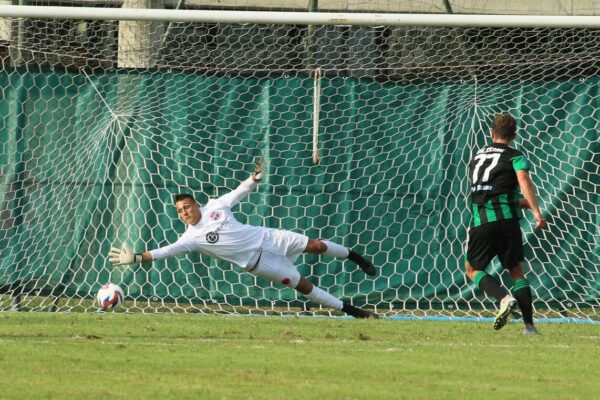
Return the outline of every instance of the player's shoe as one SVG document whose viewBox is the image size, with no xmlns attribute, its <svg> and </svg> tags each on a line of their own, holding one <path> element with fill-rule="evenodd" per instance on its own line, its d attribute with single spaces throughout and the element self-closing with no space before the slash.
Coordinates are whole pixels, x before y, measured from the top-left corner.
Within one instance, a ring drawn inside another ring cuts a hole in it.
<svg viewBox="0 0 600 400">
<path fill-rule="evenodd" d="M 349 252 L 348 258 L 356 263 L 366 274 L 370 276 L 375 276 L 376 272 L 374 265 L 370 262 L 357 253 L 351 250 Z"/>
<path fill-rule="evenodd" d="M 363 310 L 348 303 L 344 302 L 343 305 L 342 311 L 349 315 L 350 315 L 356 318 L 363 319 L 379 319 L 379 315 L 365 310 Z"/>
<path fill-rule="evenodd" d="M 533 324 L 526 323 L 524 327 L 523 334 L 526 335 L 534 335 L 541 334 L 536 328 Z"/>
<path fill-rule="evenodd" d="M 517 306 L 517 301 L 512 296 L 508 295 L 502 299 L 500 304 L 500 308 L 495 318 L 493 326 L 494 330 L 498 330 L 505 326 L 508 320 L 510 314 Z"/>
</svg>

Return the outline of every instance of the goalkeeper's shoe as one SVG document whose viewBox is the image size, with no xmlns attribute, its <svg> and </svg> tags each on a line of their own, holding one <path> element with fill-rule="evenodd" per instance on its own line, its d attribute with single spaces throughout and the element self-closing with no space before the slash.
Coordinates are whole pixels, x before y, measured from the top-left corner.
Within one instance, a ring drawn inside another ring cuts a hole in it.
<svg viewBox="0 0 600 400">
<path fill-rule="evenodd" d="M 344 302 L 343 304 L 342 311 L 349 315 L 350 315 L 356 318 L 363 319 L 379 319 L 379 315 L 365 310 L 363 310 L 348 303 Z"/>
<path fill-rule="evenodd" d="M 376 272 L 374 265 L 370 262 L 357 253 L 351 250 L 349 252 L 348 259 L 349 259 L 355 262 L 366 274 L 370 276 L 375 276 Z"/>
<path fill-rule="evenodd" d="M 500 304 L 500 308 L 495 318 L 493 326 L 494 330 L 498 330 L 505 326 L 508 320 L 508 318 L 511 313 L 517 306 L 517 301 L 512 296 L 508 295 L 502 299 Z"/>
<path fill-rule="evenodd" d="M 527 323 L 526 323 L 524 327 L 523 334 L 526 335 L 532 335 L 541 334 L 536 328 L 533 324 Z"/>
</svg>

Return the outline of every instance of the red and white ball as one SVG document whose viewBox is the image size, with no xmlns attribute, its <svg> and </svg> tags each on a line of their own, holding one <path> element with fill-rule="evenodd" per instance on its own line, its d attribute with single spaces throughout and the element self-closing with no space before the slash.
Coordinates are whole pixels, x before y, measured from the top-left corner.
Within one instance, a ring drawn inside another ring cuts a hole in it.
<svg viewBox="0 0 600 400">
<path fill-rule="evenodd" d="M 122 289 L 117 285 L 112 283 L 107 283 L 100 288 L 97 294 L 97 301 L 100 306 L 103 310 L 114 308 L 122 304 L 124 299 L 124 293 Z"/>
</svg>

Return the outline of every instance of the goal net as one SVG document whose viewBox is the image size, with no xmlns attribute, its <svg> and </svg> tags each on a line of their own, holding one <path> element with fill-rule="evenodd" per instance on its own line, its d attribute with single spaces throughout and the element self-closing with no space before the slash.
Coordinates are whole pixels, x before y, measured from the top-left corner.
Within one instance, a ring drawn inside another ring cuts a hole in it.
<svg viewBox="0 0 600 400">
<path fill-rule="evenodd" d="M 194 253 L 149 264 L 113 268 L 106 258 L 110 247 L 128 243 L 138 252 L 172 243 L 185 231 L 172 204 L 173 194 L 191 191 L 202 204 L 235 188 L 251 171 L 256 156 L 264 155 L 269 170 L 265 181 L 234 210 L 240 222 L 301 232 L 312 238 L 325 238 L 352 248 L 370 258 L 378 268 L 377 277 L 366 277 L 353 263 L 305 254 L 296 263 L 301 274 L 333 295 L 385 315 L 417 316 L 486 317 L 495 307 L 492 300 L 474 288 L 464 275 L 464 245 L 469 222 L 467 164 L 474 151 L 489 141 L 489 125 L 495 113 L 509 111 L 519 120 L 516 147 L 526 152 L 533 166 L 532 175 L 550 229 L 534 233 L 531 213 L 523 221 L 527 276 L 533 289 L 536 317 L 596 320 L 600 318 L 600 139 L 600 30 L 589 28 L 396 26 L 383 24 L 345 25 L 104 20 L 100 19 L 0 18 L 0 310 L 96 311 L 93 297 L 102 284 L 113 281 L 123 288 L 127 299 L 119 311 L 281 314 L 336 314 L 308 302 L 295 291 L 260 280 L 237 267 Z M 510 282 L 496 261 L 488 269 L 510 287 Z"/>
</svg>

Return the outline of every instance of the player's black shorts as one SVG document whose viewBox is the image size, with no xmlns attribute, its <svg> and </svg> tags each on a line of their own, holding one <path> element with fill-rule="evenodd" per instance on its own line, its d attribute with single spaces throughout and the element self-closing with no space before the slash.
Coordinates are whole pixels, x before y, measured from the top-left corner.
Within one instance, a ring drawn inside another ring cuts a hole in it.
<svg viewBox="0 0 600 400">
<path fill-rule="evenodd" d="M 504 269 L 511 269 L 518 265 L 524 259 L 523 248 L 522 235 L 518 219 L 507 219 L 486 223 L 480 226 L 470 229 L 468 236 L 467 259 L 470 265 L 476 270 L 484 270 L 496 255 L 498 257 Z"/>
</svg>

